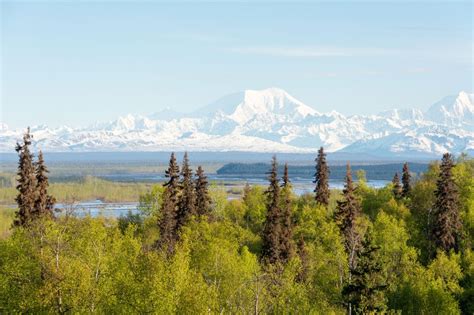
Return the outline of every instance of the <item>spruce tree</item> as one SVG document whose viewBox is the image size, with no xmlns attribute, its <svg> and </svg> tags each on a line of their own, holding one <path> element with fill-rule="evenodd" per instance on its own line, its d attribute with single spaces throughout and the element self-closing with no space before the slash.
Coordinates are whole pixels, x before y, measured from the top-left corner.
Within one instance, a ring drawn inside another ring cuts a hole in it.
<svg viewBox="0 0 474 315">
<path fill-rule="evenodd" d="M 195 185 L 196 189 L 196 210 L 198 215 L 209 215 L 210 211 L 210 198 L 208 189 L 208 185 L 207 176 L 205 176 L 204 171 L 201 166 L 198 166 L 196 173 L 196 177 L 197 176 Z"/>
<path fill-rule="evenodd" d="M 402 186 L 401 186 L 399 177 L 398 172 L 396 172 L 392 180 L 393 188 L 392 187 L 392 192 L 394 196 L 397 200 L 401 198 L 402 194 Z"/>
<path fill-rule="evenodd" d="M 181 193 L 178 205 L 177 222 L 178 230 L 187 223 L 191 216 L 196 215 L 196 202 L 195 189 L 192 170 L 189 165 L 189 161 L 187 152 L 185 152 L 181 172 L 181 178 L 180 183 Z"/>
<path fill-rule="evenodd" d="M 382 313 L 386 308 L 384 293 L 387 286 L 384 281 L 382 265 L 378 256 L 378 251 L 380 247 L 373 244 L 372 238 L 370 230 L 368 230 L 362 243 L 360 250 L 357 251 L 357 265 L 350 270 L 351 277 L 348 283 L 343 289 L 343 295 L 348 307 L 348 313 L 361 314 L 375 314 Z"/>
<path fill-rule="evenodd" d="M 452 176 L 453 158 L 451 154 L 447 153 L 443 155 L 443 156 L 435 193 L 436 199 L 433 210 L 434 221 L 433 219 L 432 237 L 437 247 L 449 252 L 452 248 L 457 251 L 459 248 L 459 239 L 461 232 L 460 232 L 462 224 L 461 224 L 457 190 L 456 185 Z"/>
<path fill-rule="evenodd" d="M 174 252 L 174 247 L 178 237 L 177 218 L 179 190 L 179 170 L 174 153 L 172 153 L 170 159 L 168 168 L 165 172 L 165 176 L 169 180 L 164 184 L 165 190 L 163 196 L 163 202 L 161 216 L 159 223 L 160 235 L 160 239 L 157 245 L 169 253 Z"/>
<path fill-rule="evenodd" d="M 45 164 L 42 152 L 40 151 L 38 155 L 38 159 L 35 164 L 36 170 L 36 179 L 37 187 L 36 185 L 37 195 L 35 205 L 35 212 L 36 216 L 41 217 L 52 217 L 53 213 L 53 209 L 55 201 L 54 197 L 48 194 L 48 190 L 49 184 L 47 173 L 49 172 Z"/>
<path fill-rule="evenodd" d="M 268 178 L 270 183 L 268 189 L 266 190 L 267 200 L 267 209 L 266 220 L 264 226 L 262 238 L 263 243 L 262 248 L 262 257 L 264 262 L 272 264 L 280 262 L 281 232 L 281 221 L 280 198 L 280 190 L 279 181 L 277 173 L 277 161 L 275 156 L 273 156 L 271 170 Z"/>
<path fill-rule="evenodd" d="M 287 262 L 294 256 L 295 252 L 294 244 L 293 239 L 292 222 L 291 199 L 291 184 L 289 179 L 288 170 L 288 164 L 286 163 L 284 167 L 284 174 L 282 180 L 283 181 L 282 188 L 282 209 L 281 232 L 281 248 L 280 257 L 283 262 Z"/>
<path fill-rule="evenodd" d="M 344 238 L 345 248 L 349 256 L 349 265 L 353 266 L 355 262 L 355 255 L 360 243 L 356 225 L 356 221 L 361 211 L 361 207 L 359 201 L 356 197 L 351 172 L 350 164 L 348 162 L 346 172 L 346 180 L 343 192 L 343 199 L 337 202 L 337 208 L 335 214 L 335 220 Z"/>
<path fill-rule="evenodd" d="M 315 178 L 314 182 L 316 185 L 314 192 L 316 193 L 315 200 L 319 203 L 327 207 L 329 203 L 330 192 L 329 187 L 329 170 L 326 159 L 326 155 L 324 152 L 323 147 L 320 147 L 316 161 L 316 169 Z"/>
<path fill-rule="evenodd" d="M 408 164 L 406 161 L 403 166 L 402 177 L 402 186 L 403 184 L 402 193 L 402 197 L 406 198 L 407 196 L 408 198 L 411 189 L 410 180 L 411 176 L 409 172 Z"/>
<path fill-rule="evenodd" d="M 36 178 L 33 160 L 33 155 L 30 150 L 32 136 L 30 133 L 30 129 L 28 126 L 27 132 L 23 135 L 23 144 L 17 143 L 15 151 L 19 154 L 18 172 L 17 170 L 18 179 L 17 177 L 18 182 L 17 186 L 18 194 L 15 200 L 17 201 L 18 208 L 14 222 L 14 225 L 19 226 L 27 226 L 34 218 L 35 213 L 34 213 L 36 198 Z"/>
</svg>

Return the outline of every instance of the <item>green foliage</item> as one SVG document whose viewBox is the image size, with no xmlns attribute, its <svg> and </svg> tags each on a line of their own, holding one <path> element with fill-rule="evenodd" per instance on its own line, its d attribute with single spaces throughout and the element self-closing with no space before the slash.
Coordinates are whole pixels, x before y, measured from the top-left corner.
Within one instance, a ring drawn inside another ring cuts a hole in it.
<svg viewBox="0 0 474 315">
<path fill-rule="evenodd" d="M 295 239 L 303 238 L 306 244 L 308 269 L 305 273 L 307 274 L 306 281 L 310 295 L 314 297 L 322 308 L 330 305 L 336 305 L 341 302 L 342 279 L 346 277 L 348 268 L 347 261 L 347 256 L 344 247 L 344 242 L 339 232 L 339 228 L 327 212 L 324 206 L 319 205 L 314 207 L 306 205 L 298 207 L 294 213 L 295 231 Z"/>
<path fill-rule="evenodd" d="M 458 283 L 462 275 L 459 263 L 459 255 L 452 255 L 448 256 L 443 252 L 439 252 L 437 258 L 426 268 L 418 266 L 410 276 L 403 282 L 398 290 L 389 295 L 389 305 L 392 309 L 401 310 L 403 314 L 460 314 L 458 303 L 455 298 L 455 294 L 459 294 L 461 289 Z"/>
<path fill-rule="evenodd" d="M 381 208 L 382 208 L 394 198 L 390 186 L 387 186 L 380 189 L 376 189 L 368 187 L 364 187 L 362 190 L 359 186 L 357 192 L 360 197 L 362 201 L 361 204 L 363 213 L 367 214 L 373 221 L 376 217 Z"/>
<path fill-rule="evenodd" d="M 163 200 L 164 187 L 161 185 L 153 185 L 150 191 L 140 195 L 139 200 L 139 209 L 146 215 L 153 215 L 158 216 L 159 210 L 162 206 Z"/>
<path fill-rule="evenodd" d="M 414 273 L 417 266 L 418 266 L 416 249 L 408 245 L 408 242 L 410 237 L 406 227 L 406 223 L 403 219 L 399 219 L 382 211 L 381 210 L 373 224 L 373 229 L 374 243 L 380 247 L 379 252 L 379 256 L 382 263 L 384 275 L 390 292 L 394 292 L 398 290 L 400 285 L 408 277 Z"/>
<path fill-rule="evenodd" d="M 256 255 L 249 252 L 247 245 L 255 241 L 256 236 L 247 230 L 243 229 L 228 222 L 208 222 L 204 220 L 191 224 L 184 232 L 182 236 L 189 245 L 190 250 L 190 262 L 192 266 L 203 278 L 217 299 L 215 313 L 228 313 L 251 312 L 254 298 L 254 281 L 261 273 L 259 264 Z"/>
<path fill-rule="evenodd" d="M 464 315 L 465 314 L 470 314 L 474 313 L 474 255 L 471 249 L 467 249 L 462 257 L 461 265 L 464 275 L 460 282 L 461 287 L 463 288 L 463 292 L 460 296 L 460 307 Z"/>
<path fill-rule="evenodd" d="M 464 224 L 464 229 L 463 231 L 465 234 L 463 239 L 464 247 L 468 248 L 473 245 L 474 237 L 474 159 L 463 159 L 453 168 L 452 173 L 458 191 L 459 199 L 459 205 L 461 213 L 461 217 Z"/>
<path fill-rule="evenodd" d="M 160 235 L 158 224 L 163 212 L 163 186 L 138 184 L 133 190 L 131 184 L 116 184 L 88 177 L 83 183 L 71 184 L 71 194 L 80 195 L 73 189 L 95 192 L 129 195 L 132 200 L 138 200 L 137 192 L 144 190 L 140 200 L 140 213 L 115 219 L 61 216 L 52 220 L 41 219 L 28 228 L 11 227 L 14 209 L 0 209 L 0 313 L 76 313 L 125 314 L 145 313 L 160 314 L 345 314 L 343 288 L 354 275 L 349 273 L 349 254 L 345 248 L 345 239 L 334 219 L 335 203 L 344 199 L 340 191 L 332 190 L 328 208 L 316 203 L 314 194 L 295 196 L 283 186 L 279 206 L 288 210 L 294 244 L 299 244 L 297 254 L 281 263 L 270 265 L 258 261 L 262 251 L 262 233 L 267 212 L 265 191 L 261 186 L 246 187 L 243 198 L 229 200 L 225 188 L 214 185 L 209 188 L 210 216 L 191 216 L 181 228 L 172 253 L 154 246 Z M 473 161 L 463 157 L 451 171 L 458 191 L 463 237 L 458 253 L 434 250 L 429 238 L 436 185 L 439 175 L 439 164 L 432 164 L 425 174 L 412 182 L 409 198 L 394 199 L 392 184 L 379 189 L 369 188 L 362 180 L 352 191 L 352 201 L 360 201 L 361 209 L 354 221 L 354 234 L 362 237 L 370 228 L 374 251 L 364 254 L 359 251 L 356 267 L 361 270 L 358 287 L 370 289 L 386 283 L 386 289 L 374 295 L 364 293 L 365 301 L 385 307 L 388 314 L 472 314 L 474 310 L 474 256 L 472 249 L 474 222 Z M 53 193 L 59 184 L 53 184 L 48 191 Z M 70 183 L 62 183 L 63 192 Z"/>
<path fill-rule="evenodd" d="M 15 214 L 15 209 L 0 206 L 0 239 L 6 238 L 10 235 L 13 222 Z"/>
<path fill-rule="evenodd" d="M 384 291 L 386 288 L 385 279 L 382 272 L 383 270 L 382 263 L 378 254 L 380 247 L 373 243 L 371 230 L 369 229 L 365 234 L 360 248 L 357 252 L 356 266 L 350 269 L 350 277 L 343 289 L 343 294 L 345 301 L 348 305 L 349 310 L 353 310 L 355 314 L 362 314 L 379 313 L 385 311 L 386 305 Z"/>
<path fill-rule="evenodd" d="M 432 219 L 430 215 L 435 199 L 434 190 L 435 192 L 436 186 L 437 174 L 439 174 L 439 166 L 437 163 L 433 163 L 419 181 L 416 181 L 412 186 L 410 197 L 408 204 L 412 215 L 412 219 L 410 222 L 410 232 L 412 236 L 410 240 L 410 244 L 416 247 L 420 250 L 420 259 L 423 264 L 427 264 L 433 252 L 432 245 L 430 241 L 430 233 L 431 227 L 430 223 Z"/>
<path fill-rule="evenodd" d="M 245 213 L 244 217 L 245 223 L 254 233 L 259 234 L 263 229 L 263 225 L 265 221 L 266 211 L 266 199 L 263 188 L 259 186 L 252 186 L 244 195 L 243 200 L 245 208 Z"/>
</svg>

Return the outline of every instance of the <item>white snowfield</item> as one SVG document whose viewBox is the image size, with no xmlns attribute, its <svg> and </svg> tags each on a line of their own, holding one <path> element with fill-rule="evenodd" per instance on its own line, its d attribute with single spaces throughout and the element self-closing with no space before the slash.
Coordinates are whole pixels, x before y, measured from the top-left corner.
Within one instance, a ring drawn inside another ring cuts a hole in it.
<svg viewBox="0 0 474 315">
<path fill-rule="evenodd" d="M 474 151 L 474 95 L 462 91 L 456 96 L 449 96 L 434 104 L 425 112 L 415 109 L 396 109 L 369 116 L 356 115 L 347 117 L 337 112 L 320 113 L 277 87 L 263 90 L 249 90 L 224 97 L 194 113 L 184 114 L 168 109 L 148 116 L 128 115 L 107 123 L 100 123 L 84 128 L 33 126 L 34 146 L 48 152 L 93 151 L 215 151 L 283 152 L 300 153 L 315 152 L 321 145 L 329 152 L 363 153 L 378 156 L 437 156 L 448 151 L 457 154 L 464 152 L 472 155 Z M 24 130 L 13 130 L 0 122 L 0 152 L 13 152 L 16 142 L 21 139 Z"/>
</svg>

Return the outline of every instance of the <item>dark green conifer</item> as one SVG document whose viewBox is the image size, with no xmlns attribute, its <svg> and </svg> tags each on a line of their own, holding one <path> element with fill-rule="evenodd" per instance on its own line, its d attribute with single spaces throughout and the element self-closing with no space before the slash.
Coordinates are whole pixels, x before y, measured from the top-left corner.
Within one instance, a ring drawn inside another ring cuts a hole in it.
<svg viewBox="0 0 474 315">
<path fill-rule="evenodd" d="M 326 155 L 324 151 L 323 147 L 320 147 L 316 161 L 316 169 L 315 178 L 314 182 L 316 185 L 314 192 L 316 193 L 315 200 L 319 203 L 327 207 L 329 203 L 330 192 L 329 187 L 329 170 L 326 159 Z"/>
<path fill-rule="evenodd" d="M 347 252 L 349 256 L 349 265 L 354 267 L 356 252 L 360 242 L 356 225 L 356 221 L 361 211 L 360 203 L 355 194 L 350 165 L 348 162 L 346 173 L 346 180 L 343 192 L 343 199 L 337 202 L 337 208 L 335 214 L 335 220 L 344 238 L 346 253 Z"/>
<path fill-rule="evenodd" d="M 185 152 L 181 172 L 181 178 L 180 182 L 181 194 L 179 200 L 178 206 L 177 221 L 178 229 L 185 225 L 192 216 L 197 214 L 196 209 L 196 200 L 192 169 L 190 168 L 188 156 L 187 152 Z"/>
<path fill-rule="evenodd" d="M 159 223 L 160 233 L 160 239 L 157 245 L 171 254 L 174 251 L 174 247 L 178 237 L 177 218 L 179 190 L 179 170 L 174 153 L 172 153 L 170 159 L 168 168 L 165 172 L 165 176 L 169 180 L 164 184 L 165 190 L 163 196 L 163 202 L 161 216 Z"/>
<path fill-rule="evenodd" d="M 394 196 L 397 200 L 401 198 L 402 196 L 402 186 L 401 186 L 399 177 L 398 172 L 396 172 L 392 180 L 393 188 L 392 187 L 392 192 Z"/>
<path fill-rule="evenodd" d="M 402 197 L 406 198 L 407 196 L 408 198 L 411 188 L 410 179 L 411 177 L 408 166 L 408 164 L 406 161 L 403 166 L 402 177 L 402 186 L 403 184 L 402 193 Z"/>
<path fill-rule="evenodd" d="M 262 238 L 263 243 L 262 248 L 262 255 L 263 261 L 271 264 L 280 262 L 281 232 L 281 221 L 280 198 L 280 189 L 277 171 L 277 161 L 275 156 L 273 156 L 271 170 L 268 178 L 270 183 L 266 192 L 267 198 L 267 209 L 266 220 L 264 226 Z"/>
<path fill-rule="evenodd" d="M 27 132 L 23 135 L 23 144 L 17 143 L 16 147 L 16 151 L 19 155 L 17 186 L 18 194 L 15 200 L 17 201 L 18 208 L 14 222 L 14 225 L 19 226 L 26 226 L 34 219 L 35 213 L 35 204 L 37 195 L 36 192 L 36 186 L 37 184 L 33 159 L 33 155 L 30 150 L 32 136 L 30 133 L 30 129 L 28 126 Z"/>
<path fill-rule="evenodd" d="M 459 248 L 459 239 L 461 232 L 461 222 L 459 210 L 458 194 L 456 185 L 452 176 L 453 158 L 451 154 L 447 153 L 443 155 L 440 172 L 435 193 L 436 199 L 433 210 L 433 222 L 432 237 L 437 247 L 449 252 L 452 248 L 457 251 Z"/>
<path fill-rule="evenodd" d="M 380 247 L 373 244 L 370 230 L 368 230 L 362 243 L 360 250 L 357 251 L 357 264 L 350 271 L 351 277 L 348 283 L 343 289 L 343 295 L 348 307 L 348 313 L 361 314 L 377 314 L 382 313 L 386 308 L 386 303 L 384 293 L 387 286 L 384 281 L 382 265 L 378 256 L 378 251 Z"/>
<path fill-rule="evenodd" d="M 37 187 L 36 185 L 37 195 L 35 203 L 35 215 L 38 217 L 53 217 L 53 209 L 55 201 L 54 197 L 48 194 L 48 190 L 49 184 L 47 173 L 49 172 L 45 164 L 42 152 L 40 151 L 38 155 L 38 159 L 35 164 L 36 170 L 36 179 Z"/>
<path fill-rule="evenodd" d="M 208 188 L 208 184 L 207 177 L 204 173 L 204 171 L 201 166 L 198 166 L 196 173 L 196 177 L 197 176 L 195 185 L 196 189 L 196 210 L 198 215 L 209 215 L 210 211 L 210 198 Z"/>
<path fill-rule="evenodd" d="M 281 248 L 280 257 L 283 262 L 287 262 L 294 256 L 295 252 L 294 244 L 293 240 L 292 221 L 291 198 L 291 184 L 289 179 L 288 170 L 288 164 L 286 163 L 284 167 L 284 171 L 282 189 L 282 210 L 281 233 Z"/>
</svg>

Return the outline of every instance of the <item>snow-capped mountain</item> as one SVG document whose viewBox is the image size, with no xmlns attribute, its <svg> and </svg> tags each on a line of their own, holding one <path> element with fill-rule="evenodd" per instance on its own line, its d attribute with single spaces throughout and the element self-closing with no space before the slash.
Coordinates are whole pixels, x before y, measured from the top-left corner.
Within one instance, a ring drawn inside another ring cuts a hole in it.
<svg viewBox="0 0 474 315">
<path fill-rule="evenodd" d="M 32 128 L 35 146 L 46 151 L 191 151 L 241 151 L 264 152 L 313 152 L 323 145 L 328 152 L 366 153 L 382 157 L 398 155 L 426 156 L 437 155 L 448 151 L 455 153 L 465 152 L 474 154 L 474 95 L 462 91 L 456 96 L 449 96 L 431 106 L 426 112 L 415 109 L 396 109 L 369 116 L 356 115 L 347 117 L 337 112 L 320 113 L 277 87 L 263 90 L 248 90 L 226 96 L 190 114 L 179 113 L 169 108 L 147 116 L 128 115 L 109 122 L 99 123 L 83 128 L 36 126 Z M 16 141 L 20 140 L 23 130 L 10 130 L 7 125 L 0 123 L 0 152 L 12 152 Z"/>
<path fill-rule="evenodd" d="M 456 96 L 449 96 L 444 98 L 440 101 L 432 105 L 426 113 L 426 118 L 435 122 L 452 126 L 464 127 L 471 130 L 474 130 L 474 94 L 469 94 L 463 91 Z"/>
</svg>

